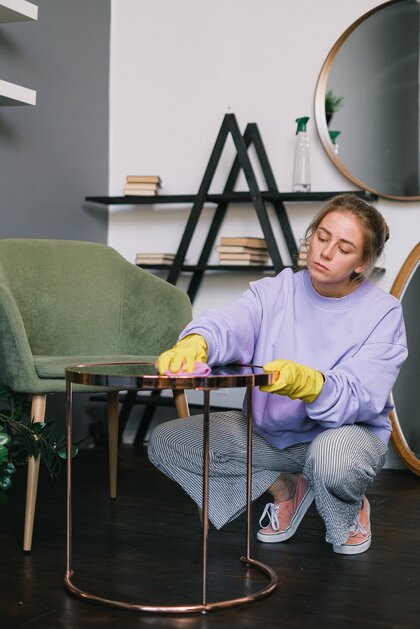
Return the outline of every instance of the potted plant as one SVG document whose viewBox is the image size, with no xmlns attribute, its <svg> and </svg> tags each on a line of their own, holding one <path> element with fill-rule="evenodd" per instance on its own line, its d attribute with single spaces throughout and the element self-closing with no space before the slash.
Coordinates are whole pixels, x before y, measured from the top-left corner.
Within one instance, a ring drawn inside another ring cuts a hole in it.
<svg viewBox="0 0 420 629">
<path fill-rule="evenodd" d="M 0 505 L 7 502 L 6 492 L 12 485 L 12 479 L 17 467 L 26 464 L 29 455 L 43 460 L 53 481 L 57 481 L 60 475 L 62 459 L 66 457 L 65 436 L 61 435 L 58 439 L 54 436 L 55 428 L 53 421 L 43 422 L 33 422 L 30 418 L 30 405 L 25 395 L 17 394 L 6 387 L 0 387 Z M 77 453 L 77 448 L 72 447 L 72 456 Z"/>
<path fill-rule="evenodd" d="M 325 101 L 325 109 L 326 115 L 327 125 L 328 127 L 333 116 L 343 105 L 344 97 L 342 96 L 336 96 L 331 89 L 326 92 Z"/>
</svg>

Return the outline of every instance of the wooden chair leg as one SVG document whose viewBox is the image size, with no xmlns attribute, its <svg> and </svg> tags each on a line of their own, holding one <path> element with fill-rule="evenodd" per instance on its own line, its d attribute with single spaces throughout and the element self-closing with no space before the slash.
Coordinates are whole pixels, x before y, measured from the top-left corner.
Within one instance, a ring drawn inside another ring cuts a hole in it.
<svg viewBox="0 0 420 629">
<path fill-rule="evenodd" d="M 118 412 L 119 404 L 119 391 L 114 391 L 107 394 L 108 402 L 108 437 L 109 459 L 110 487 L 110 496 L 113 500 L 117 495 L 117 476 L 118 454 L 118 450 L 119 432 L 118 428 L 119 424 L 119 416 Z"/>
<path fill-rule="evenodd" d="M 184 390 L 174 390 L 173 393 L 175 400 L 175 404 L 177 412 L 179 418 L 183 417 L 184 418 L 189 416 L 189 410 L 187 398 Z"/>
<path fill-rule="evenodd" d="M 27 483 L 26 502 L 24 532 L 23 550 L 28 553 L 32 547 L 32 542 L 34 521 L 37 493 L 39 472 L 40 458 L 29 457 L 28 462 Z M 31 418 L 36 422 L 43 422 L 45 418 L 46 399 L 46 395 L 34 395 L 32 399 L 31 412 Z"/>
</svg>

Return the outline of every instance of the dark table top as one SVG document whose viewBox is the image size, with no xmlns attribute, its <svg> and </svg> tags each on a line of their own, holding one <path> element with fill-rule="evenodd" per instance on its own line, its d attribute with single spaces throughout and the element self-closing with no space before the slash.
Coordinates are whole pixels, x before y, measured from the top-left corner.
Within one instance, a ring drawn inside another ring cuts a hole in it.
<svg viewBox="0 0 420 629">
<path fill-rule="evenodd" d="M 151 390 L 168 389 L 208 389 L 227 388 L 250 387 L 271 384 L 274 379 L 274 374 L 265 373 L 261 366 L 249 365 L 230 365 L 213 367 L 209 375 L 163 376 L 158 373 L 154 363 L 146 362 L 138 363 L 119 363 L 87 364 L 73 366 L 66 368 L 66 378 L 70 383 L 92 386 L 108 387 L 118 389 L 147 389 Z"/>
</svg>

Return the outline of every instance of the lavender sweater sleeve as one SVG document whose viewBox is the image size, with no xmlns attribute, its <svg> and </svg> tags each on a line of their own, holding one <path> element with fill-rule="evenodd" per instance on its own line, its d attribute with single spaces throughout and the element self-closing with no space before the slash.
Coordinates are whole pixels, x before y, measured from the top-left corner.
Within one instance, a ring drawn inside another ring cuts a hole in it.
<svg viewBox="0 0 420 629">
<path fill-rule="evenodd" d="M 258 338 L 262 317 L 262 305 L 257 292 L 252 287 L 236 301 L 219 310 L 209 310 L 203 313 L 200 318 L 189 323 L 180 336 L 180 338 L 193 333 L 202 335 L 206 340 L 208 348 L 208 364 L 213 365 L 222 365 L 231 363 L 246 364 L 252 361 Z"/>
<path fill-rule="evenodd" d="M 366 341 L 356 352 L 325 372 L 325 383 L 321 392 L 315 401 L 307 405 L 308 416 L 325 428 L 332 428 L 361 421 L 371 426 L 383 426 L 387 420 L 386 416 L 392 407 L 387 399 L 396 380 L 402 364 L 407 355 L 406 343 L 401 308 L 397 307 L 389 311 L 374 330 Z"/>
</svg>

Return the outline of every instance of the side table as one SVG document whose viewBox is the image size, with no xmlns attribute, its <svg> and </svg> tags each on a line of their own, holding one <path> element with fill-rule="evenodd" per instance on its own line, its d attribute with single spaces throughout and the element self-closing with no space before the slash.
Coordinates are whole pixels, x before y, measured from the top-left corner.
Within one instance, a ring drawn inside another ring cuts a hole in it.
<svg viewBox="0 0 420 629">
<path fill-rule="evenodd" d="M 254 386 L 271 384 L 274 375 L 265 373 L 261 367 L 251 366 L 229 366 L 213 368 L 208 376 L 165 377 L 158 374 L 154 365 L 150 363 L 108 363 L 78 365 L 66 369 L 67 422 L 67 558 L 64 582 L 67 589 L 77 597 L 119 608 L 149 613 L 184 613 L 205 612 L 245 604 L 268 595 L 277 587 L 277 574 L 270 566 L 251 558 L 252 510 L 252 390 Z M 189 389 L 202 390 L 204 395 L 203 466 L 203 507 L 202 530 L 202 597 L 200 603 L 185 605 L 156 605 L 136 604 L 103 597 L 80 589 L 74 582 L 75 572 L 72 565 L 72 460 L 71 456 L 72 434 L 72 404 L 73 384 L 92 386 L 108 387 L 112 390 L 157 390 L 170 389 L 177 392 Z M 245 555 L 239 559 L 246 564 L 262 572 L 269 578 L 269 583 L 255 593 L 233 599 L 209 602 L 207 590 L 208 556 L 208 505 L 209 457 L 210 392 L 219 388 L 235 388 L 246 387 L 247 443 L 247 481 L 246 536 Z"/>
</svg>

